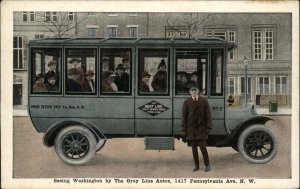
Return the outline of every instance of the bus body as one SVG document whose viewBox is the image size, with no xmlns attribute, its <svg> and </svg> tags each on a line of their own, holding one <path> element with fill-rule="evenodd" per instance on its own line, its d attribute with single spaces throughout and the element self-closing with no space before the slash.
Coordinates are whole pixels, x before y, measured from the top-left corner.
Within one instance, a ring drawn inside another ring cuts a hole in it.
<svg viewBox="0 0 300 189">
<path fill-rule="evenodd" d="M 85 38 L 46 38 L 46 39 L 30 41 L 28 45 L 29 73 L 29 113 L 33 124 L 38 132 L 44 133 L 43 143 L 47 146 L 54 146 L 59 157 L 65 162 L 71 164 L 83 164 L 90 160 L 94 153 L 102 148 L 107 139 L 125 137 L 145 137 L 145 149 L 174 150 L 174 138 L 181 138 L 181 113 L 183 102 L 189 97 L 188 88 L 192 85 L 197 85 L 201 90 L 201 95 L 208 100 L 213 118 L 213 127 L 207 142 L 209 146 L 230 146 L 240 152 L 242 156 L 251 162 L 262 163 L 269 161 L 275 156 L 278 149 L 277 138 L 264 124 L 271 119 L 257 114 L 254 108 L 228 108 L 227 97 L 227 55 L 230 50 L 234 49 L 236 45 L 217 38 L 181 39 L 151 38 L 130 39 Z M 144 75 L 148 75 L 146 89 L 143 87 Z M 255 144 L 250 141 L 257 136 L 261 137 Z M 48 75 L 53 75 L 54 85 Z M 160 70 L 160 65 L 164 65 L 164 70 Z"/>
</svg>

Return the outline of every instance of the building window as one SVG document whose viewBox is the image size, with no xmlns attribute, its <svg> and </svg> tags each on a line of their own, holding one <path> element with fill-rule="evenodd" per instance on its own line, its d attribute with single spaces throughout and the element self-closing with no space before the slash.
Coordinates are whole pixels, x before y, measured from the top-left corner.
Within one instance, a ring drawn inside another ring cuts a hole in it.
<svg viewBox="0 0 300 189">
<path fill-rule="evenodd" d="M 212 31 L 206 32 L 206 37 L 216 37 L 229 41 L 227 42 L 235 43 L 236 41 L 236 32 L 232 30 L 228 30 L 226 31 Z M 229 51 L 228 58 L 229 56 L 229 60 L 234 60 L 235 54 L 235 50 L 234 50 L 230 52 Z"/>
<path fill-rule="evenodd" d="M 235 78 L 233 77 L 228 77 L 228 95 L 234 95 L 235 93 Z"/>
<path fill-rule="evenodd" d="M 251 78 L 249 77 L 247 77 L 247 91 L 246 89 L 247 93 L 247 97 L 248 101 L 251 101 L 251 87 L 252 89 L 251 84 Z M 244 97 L 245 93 L 245 77 L 241 77 L 240 83 L 241 89 L 240 87 L 241 91 L 241 93 L 243 100 L 245 96 Z"/>
<path fill-rule="evenodd" d="M 269 77 L 259 77 L 259 94 L 269 94 L 270 92 L 270 81 Z"/>
<path fill-rule="evenodd" d="M 253 56 L 253 60 L 273 60 L 274 58 L 274 33 L 273 31 L 265 30 L 256 30 L 254 31 L 253 32 L 253 42 L 252 46 Z"/>
<path fill-rule="evenodd" d="M 57 12 L 45 12 L 45 22 L 50 22 L 48 21 L 57 22 Z"/>
<path fill-rule="evenodd" d="M 68 16 L 69 21 L 73 21 L 74 19 L 74 12 L 70 12 L 69 11 Z"/>
<path fill-rule="evenodd" d="M 276 84 L 275 82 L 276 88 L 276 94 L 286 94 L 287 92 L 287 77 L 285 76 L 277 76 L 276 79 Z"/>
<path fill-rule="evenodd" d="M 35 13 L 34 12 L 30 12 L 30 22 L 34 22 L 35 20 Z"/>
<path fill-rule="evenodd" d="M 45 22 L 49 22 L 51 19 L 51 12 L 45 12 Z"/>
<path fill-rule="evenodd" d="M 53 12 L 52 15 L 52 20 L 53 22 L 57 22 L 57 12 Z"/>
<path fill-rule="evenodd" d="M 117 27 L 115 26 L 111 27 L 110 25 L 108 28 L 108 37 L 111 38 L 116 38 L 117 36 Z"/>
<path fill-rule="evenodd" d="M 24 60 L 23 60 L 25 44 L 24 45 L 23 37 L 21 36 L 17 36 L 13 38 L 13 63 L 14 69 L 24 69 Z"/>
<path fill-rule="evenodd" d="M 182 32 L 179 32 L 179 37 L 187 37 L 188 36 L 186 31 Z"/>
<path fill-rule="evenodd" d="M 23 12 L 23 22 L 27 22 L 28 20 L 28 13 L 27 12 Z"/>
<path fill-rule="evenodd" d="M 171 38 L 174 37 L 174 32 L 167 32 L 167 37 Z"/>
<path fill-rule="evenodd" d="M 44 34 L 35 34 L 35 39 L 40 39 L 44 38 Z"/>
<path fill-rule="evenodd" d="M 13 105 L 22 105 L 22 90 L 23 92 L 22 87 L 22 77 L 15 75 L 13 77 L 14 82 L 13 85 Z"/>
<path fill-rule="evenodd" d="M 88 36 L 91 37 L 96 37 L 97 29 L 98 28 L 88 28 Z"/>
<path fill-rule="evenodd" d="M 129 37 L 132 38 L 137 38 L 138 36 L 138 28 L 136 27 L 129 27 Z"/>
</svg>

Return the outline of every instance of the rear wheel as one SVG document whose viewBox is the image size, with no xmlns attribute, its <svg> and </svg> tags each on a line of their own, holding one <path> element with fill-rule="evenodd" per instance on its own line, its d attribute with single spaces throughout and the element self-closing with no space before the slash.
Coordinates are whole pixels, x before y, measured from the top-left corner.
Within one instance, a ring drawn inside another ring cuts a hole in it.
<svg viewBox="0 0 300 189">
<path fill-rule="evenodd" d="M 249 127 L 243 131 L 239 137 L 238 142 L 238 149 L 241 155 L 247 160 L 252 163 L 265 163 L 273 159 L 276 155 L 278 151 L 278 146 L 279 146 L 277 137 L 275 136 L 271 130 L 263 125 L 255 125 Z"/>
<path fill-rule="evenodd" d="M 96 149 L 96 141 L 95 137 L 92 132 L 88 129 L 82 126 L 72 126 L 64 129 L 60 131 L 55 140 L 55 150 L 60 159 L 66 163 L 73 165 L 81 165 L 86 163 L 92 158 L 95 153 Z"/>
</svg>

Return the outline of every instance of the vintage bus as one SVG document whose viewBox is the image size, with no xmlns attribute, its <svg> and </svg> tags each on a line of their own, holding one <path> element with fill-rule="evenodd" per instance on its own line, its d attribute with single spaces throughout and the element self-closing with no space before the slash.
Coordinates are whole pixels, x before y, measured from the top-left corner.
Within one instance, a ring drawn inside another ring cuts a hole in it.
<svg viewBox="0 0 300 189">
<path fill-rule="evenodd" d="M 108 139 L 124 137 L 144 137 L 146 150 L 174 150 L 174 140 L 181 138 L 182 123 L 181 116 L 183 103 L 189 96 L 188 86 L 197 85 L 201 90 L 201 95 L 208 100 L 212 114 L 213 122 L 213 127 L 207 142 L 208 146 L 231 147 L 240 153 L 244 158 L 253 163 L 265 163 L 273 159 L 278 150 L 278 140 L 270 128 L 265 126 L 266 122 L 273 119 L 258 114 L 253 106 L 248 108 L 238 107 L 230 109 L 227 100 L 227 54 L 237 46 L 219 38 L 193 38 L 189 39 L 145 38 L 47 38 L 30 41 L 28 45 L 29 79 L 29 112 L 32 123 L 38 132 L 44 133 L 43 144 L 49 147 L 54 146 L 57 155 L 66 163 L 74 165 L 86 164 L 96 152 L 100 150 Z"/>
</svg>

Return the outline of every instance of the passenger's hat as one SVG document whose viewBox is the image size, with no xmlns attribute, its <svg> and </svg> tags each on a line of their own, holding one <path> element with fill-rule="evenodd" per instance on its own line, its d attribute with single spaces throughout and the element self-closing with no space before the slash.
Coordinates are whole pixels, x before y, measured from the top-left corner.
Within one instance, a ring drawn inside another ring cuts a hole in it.
<svg viewBox="0 0 300 189">
<path fill-rule="evenodd" d="M 53 74 L 48 75 L 48 79 L 54 78 L 55 80 L 56 78 L 56 74 L 55 73 Z"/>
<path fill-rule="evenodd" d="M 46 76 L 44 74 L 40 73 L 35 76 L 35 81 L 39 80 L 40 78 L 44 78 Z"/>
<path fill-rule="evenodd" d="M 123 64 L 118 64 L 117 68 L 116 69 L 116 70 L 121 69 L 125 70 L 125 68 Z"/>
<path fill-rule="evenodd" d="M 199 90 L 199 87 L 196 85 L 191 85 L 189 89 L 190 91 L 195 89 L 198 90 Z"/>
<path fill-rule="evenodd" d="M 115 72 L 110 71 L 106 71 L 104 72 L 103 73 L 103 77 L 104 79 L 109 77 L 109 76 L 113 77 L 117 76 L 113 73 Z"/>
<path fill-rule="evenodd" d="M 52 65 L 56 65 L 58 63 L 56 61 L 52 60 L 50 61 L 49 61 L 47 65 L 49 66 Z"/>
<path fill-rule="evenodd" d="M 108 62 L 109 60 L 109 58 L 107 57 L 103 57 L 102 60 L 102 62 Z"/>
<path fill-rule="evenodd" d="M 191 76 L 195 75 L 198 76 L 198 72 L 196 71 L 193 72 L 189 75 Z"/>
<path fill-rule="evenodd" d="M 92 70 L 88 70 L 83 74 L 86 75 L 94 75 L 94 72 Z"/>
<path fill-rule="evenodd" d="M 147 72 L 146 71 L 141 74 L 141 78 L 145 77 L 148 76 L 146 77 L 151 77 L 151 75 Z"/>
<path fill-rule="evenodd" d="M 122 61 L 123 63 L 129 61 L 128 57 L 126 57 L 122 59 Z"/>
<path fill-rule="evenodd" d="M 79 74 L 79 72 L 77 68 L 71 68 L 69 69 L 68 70 L 68 75 L 77 74 Z"/>
<path fill-rule="evenodd" d="M 164 59 L 163 58 L 158 66 L 158 68 L 162 67 L 166 67 L 166 64 Z"/>
<path fill-rule="evenodd" d="M 185 75 L 187 78 L 188 73 L 187 75 L 187 72 L 183 71 L 179 71 L 178 73 L 177 71 L 177 75 Z"/>
<path fill-rule="evenodd" d="M 77 58 L 73 58 L 68 62 L 72 64 L 73 62 L 78 61 L 76 62 L 81 62 L 81 60 Z"/>
</svg>

